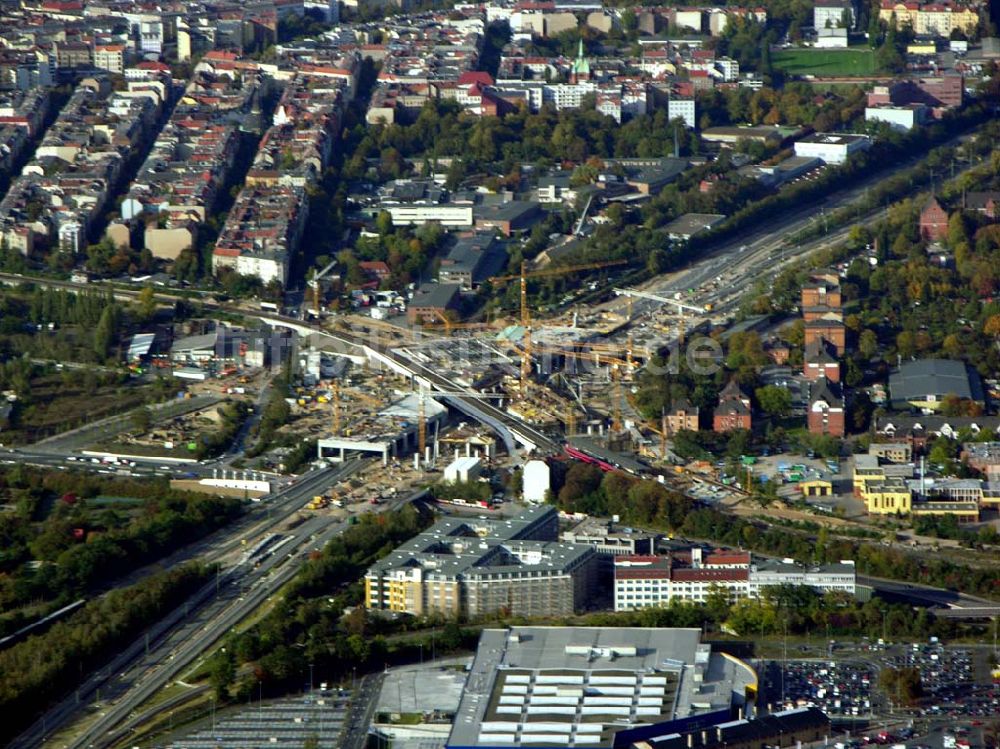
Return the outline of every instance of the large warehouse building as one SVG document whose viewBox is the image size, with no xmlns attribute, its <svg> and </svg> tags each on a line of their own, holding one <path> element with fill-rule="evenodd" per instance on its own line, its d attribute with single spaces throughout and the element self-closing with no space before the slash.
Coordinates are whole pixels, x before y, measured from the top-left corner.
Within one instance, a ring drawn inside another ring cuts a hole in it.
<svg viewBox="0 0 1000 749">
<path fill-rule="evenodd" d="M 483 631 L 469 678 L 447 744 L 448 749 L 482 749 L 486 747 L 582 747 L 616 749 L 692 731 L 712 729 L 744 719 L 757 691 L 757 677 L 751 666 L 702 642 L 699 629 L 555 627 L 515 627 L 508 630 L 494 629 Z"/>
</svg>

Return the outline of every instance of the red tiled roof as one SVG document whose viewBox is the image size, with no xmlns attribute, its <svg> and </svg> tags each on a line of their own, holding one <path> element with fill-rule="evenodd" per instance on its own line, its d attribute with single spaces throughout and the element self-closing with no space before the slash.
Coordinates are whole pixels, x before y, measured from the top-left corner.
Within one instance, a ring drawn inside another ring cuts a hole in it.
<svg viewBox="0 0 1000 749">
<path fill-rule="evenodd" d="M 459 77 L 457 83 L 461 85 L 479 84 L 481 86 L 492 86 L 495 82 L 488 72 L 482 71 L 465 71 Z"/>
<path fill-rule="evenodd" d="M 751 556 L 749 552 L 712 552 L 703 559 L 705 565 L 721 565 L 744 564 L 749 565 L 751 560 Z"/>
<path fill-rule="evenodd" d="M 658 579 L 669 580 L 671 576 L 671 570 L 662 568 L 623 568 L 615 567 L 615 579 Z"/>
<path fill-rule="evenodd" d="M 749 569 L 711 569 L 701 568 L 699 569 L 673 569 L 672 579 L 684 582 L 730 582 L 745 581 L 749 579 Z"/>
</svg>

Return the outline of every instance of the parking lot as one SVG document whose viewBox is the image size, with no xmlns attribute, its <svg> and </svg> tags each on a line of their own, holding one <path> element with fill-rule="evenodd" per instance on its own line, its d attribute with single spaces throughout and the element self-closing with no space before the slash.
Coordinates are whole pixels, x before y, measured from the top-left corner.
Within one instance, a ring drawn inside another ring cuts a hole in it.
<svg viewBox="0 0 1000 749">
<path fill-rule="evenodd" d="M 959 648 L 946 648 L 939 644 L 929 644 L 902 648 L 905 652 L 892 652 L 883 659 L 883 666 L 895 668 L 912 667 L 918 668 L 925 697 L 918 711 L 921 716 L 959 718 L 963 717 L 976 718 L 994 717 L 1000 715 L 1000 693 L 994 687 L 987 673 L 976 667 L 983 665 L 976 660 L 976 654 L 970 650 Z"/>
<path fill-rule="evenodd" d="M 250 707 L 219 716 L 210 724 L 184 738 L 167 745 L 171 749 L 277 749 L 301 749 L 307 740 L 314 736 L 323 749 L 339 747 L 344 719 L 347 713 L 347 702 L 345 697 L 324 694 L 316 690 L 312 695 Z"/>
<path fill-rule="evenodd" d="M 877 670 L 865 663 L 810 660 L 800 661 L 775 662 L 780 683 L 771 685 L 772 691 L 784 695 L 784 702 L 787 707 L 804 706 L 816 706 L 833 718 L 840 716 L 867 717 L 871 715 L 873 682 L 877 682 Z"/>
<path fill-rule="evenodd" d="M 972 749 L 982 746 L 982 727 L 1000 717 L 1000 689 L 993 684 L 989 666 L 989 650 L 980 648 L 949 647 L 937 642 L 910 644 L 886 644 L 866 641 L 860 644 L 837 643 L 840 660 L 823 659 L 768 661 L 764 670 L 765 692 L 776 708 L 783 701 L 787 707 L 812 705 L 824 710 L 841 729 L 849 728 L 856 745 L 905 743 L 909 749 L 939 749 L 944 745 L 945 735 L 979 737 L 979 742 L 969 739 Z M 923 696 L 914 707 L 901 706 L 878 686 L 882 669 L 917 668 L 920 674 Z"/>
</svg>

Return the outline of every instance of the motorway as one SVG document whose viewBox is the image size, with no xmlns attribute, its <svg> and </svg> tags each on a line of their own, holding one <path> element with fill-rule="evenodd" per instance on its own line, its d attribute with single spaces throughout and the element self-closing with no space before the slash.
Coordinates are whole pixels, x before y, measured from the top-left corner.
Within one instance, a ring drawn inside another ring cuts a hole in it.
<svg viewBox="0 0 1000 749">
<path fill-rule="evenodd" d="M 748 287 L 759 280 L 774 277 L 780 267 L 819 249 L 833 245 L 845 239 L 850 227 L 837 230 L 822 238 L 793 247 L 787 242 L 789 237 L 813 225 L 825 215 L 847 206 L 863 197 L 872 186 L 914 166 L 925 154 L 917 154 L 887 170 L 880 171 L 853 187 L 834 191 L 817 201 L 808 203 L 712 247 L 704 254 L 681 271 L 663 275 L 643 285 L 642 289 L 663 296 L 672 296 L 680 291 L 686 302 L 700 304 L 713 303 L 715 314 L 735 306 Z M 652 300 L 636 299 L 632 302 L 633 316 L 640 316 L 661 306 Z M 884 212 L 880 208 L 860 216 L 856 223 L 865 224 L 874 222 Z M 720 278 L 718 288 L 708 293 L 689 297 L 686 293 L 691 289 L 698 290 L 714 282 Z M 954 146 L 972 137 L 964 133 L 944 143 L 940 147 Z M 979 164 L 968 163 L 956 175 Z"/>
<path fill-rule="evenodd" d="M 346 521 L 332 524 L 327 516 L 313 516 L 287 533 L 289 540 L 256 568 L 242 561 L 223 570 L 192 597 L 123 650 L 107 666 L 94 673 L 63 701 L 54 707 L 11 744 L 12 749 L 39 747 L 53 732 L 68 724 L 93 696 L 104 708 L 84 734 L 67 747 L 103 746 L 102 736 L 251 612 L 294 575 L 305 555 L 348 527 Z M 209 557 L 220 560 L 238 554 L 248 533 L 256 535 L 278 527 L 310 497 L 356 472 L 365 463 L 355 460 L 332 469 L 314 470 L 245 518 L 179 553 L 188 559 L 210 552 Z M 387 503 L 386 510 L 403 502 Z M 171 558 L 173 564 L 184 560 Z"/>
</svg>

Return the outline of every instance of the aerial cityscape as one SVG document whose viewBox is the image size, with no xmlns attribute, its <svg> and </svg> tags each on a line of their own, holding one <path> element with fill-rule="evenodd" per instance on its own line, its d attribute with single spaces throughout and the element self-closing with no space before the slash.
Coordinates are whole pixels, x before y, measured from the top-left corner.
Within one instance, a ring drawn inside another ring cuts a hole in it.
<svg viewBox="0 0 1000 749">
<path fill-rule="evenodd" d="M 987 749 L 1000 744 L 1000 4 L 979 0 L 701 0 L 694 4 L 606 0 L 0 0 L 0 746 L 12 749 L 803 749 Z"/>
</svg>

